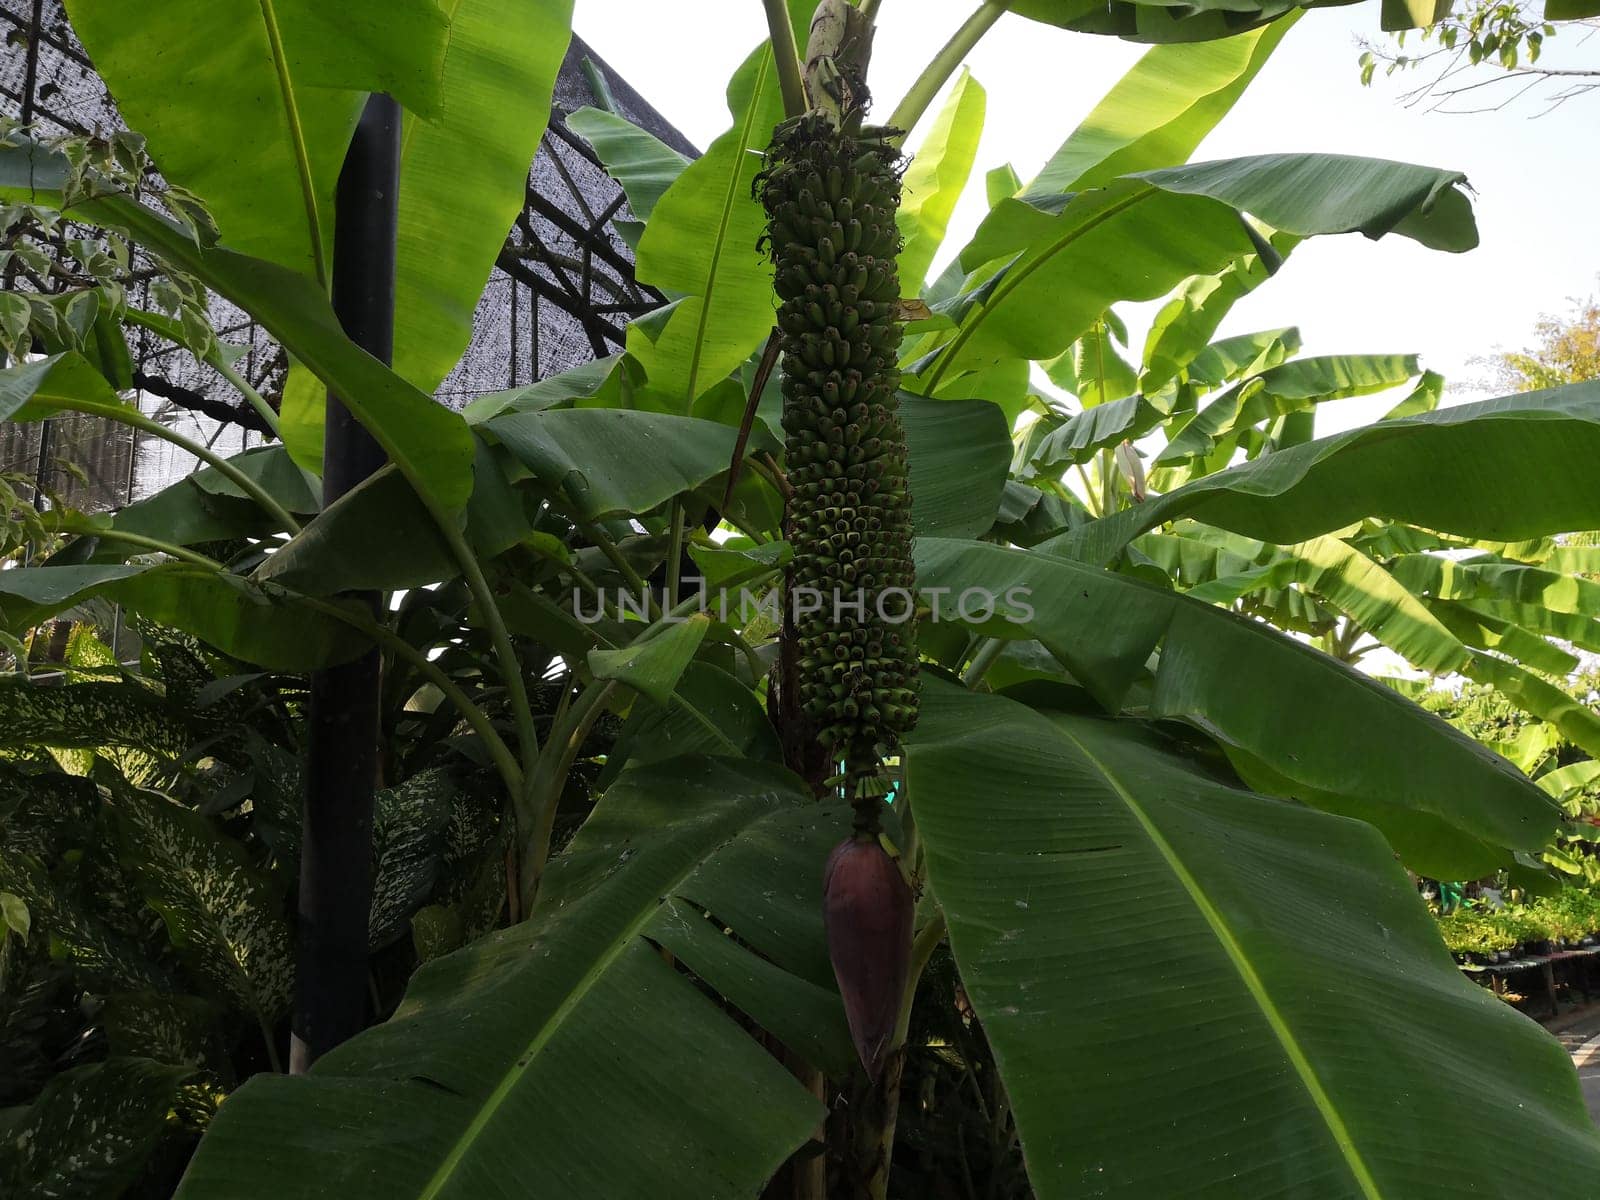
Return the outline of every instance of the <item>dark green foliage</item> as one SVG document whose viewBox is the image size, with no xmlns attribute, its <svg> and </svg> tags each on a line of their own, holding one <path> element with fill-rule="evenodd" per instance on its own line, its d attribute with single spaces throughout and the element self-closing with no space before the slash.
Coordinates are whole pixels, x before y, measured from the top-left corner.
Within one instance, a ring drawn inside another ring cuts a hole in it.
<svg viewBox="0 0 1600 1200">
<path fill-rule="evenodd" d="M 280 883 L 251 864 L 249 848 L 221 831 L 215 823 L 155 792 L 114 784 L 109 812 L 121 858 L 147 904 L 163 917 L 170 941 L 190 975 L 208 993 L 269 1027 L 288 1007 L 294 979 L 291 937 Z"/>
<path fill-rule="evenodd" d="M 35 685 L 13 675 L 0 684 L 0 747 L 15 748 L 46 746 L 61 748 L 85 748 L 123 746 L 160 756 L 179 754 L 188 744 L 185 727 L 155 691 L 116 681 L 92 681 L 61 687 Z"/>
<path fill-rule="evenodd" d="M 851 780 L 870 773 L 915 722 L 917 708 L 915 628 L 907 618 L 914 607 L 910 494 L 907 487 L 905 434 L 897 413 L 899 342 L 896 210 L 901 196 L 897 154 L 882 131 L 842 132 L 814 113 L 779 127 L 757 186 L 769 218 L 766 242 L 774 264 L 783 355 L 782 395 L 788 477 L 793 489 L 789 535 L 795 555 L 791 579 L 799 649 L 799 700 L 835 762 L 842 759 Z"/>
<path fill-rule="evenodd" d="M 907 1200 L 943 1194 L 1010 1200 L 1033 1200 L 1011 1109 L 982 1025 L 967 1000 L 953 957 L 943 946 L 931 958 L 918 987 L 906 1043 L 890 1200 Z"/>
<path fill-rule="evenodd" d="M 0 761 L 0 836 L 0 844 L 7 849 L 26 853 L 42 861 L 53 861 L 72 846 L 81 845 L 87 830 L 92 825 L 98 804 L 94 786 L 87 780 L 60 773 L 33 773 Z"/>
<path fill-rule="evenodd" d="M 113 1058 L 56 1076 L 26 1111 L 0 1115 L 0 1194 L 44 1200 L 78 1200 L 121 1196 L 140 1174 L 148 1158 L 167 1133 L 188 1069 L 141 1058 Z"/>
<path fill-rule="evenodd" d="M 50 683 L 15 679 L 0 698 L 22 758 L 0 736 L 0 889 L 9 920 L 0 930 L 0 1196 L 149 1197 L 168 1195 L 218 1100 L 251 1075 L 281 1061 L 287 1042 L 285 1013 L 292 984 L 289 921 L 298 874 L 303 690 L 295 677 L 253 674 L 186 635 L 139 620 L 142 668 L 105 666 L 100 680 Z M 451 949 L 498 923 L 504 902 L 504 833 L 498 799 L 476 784 L 482 773 L 457 742 L 459 715 L 407 709 L 417 684 L 397 681 L 386 713 L 396 785 L 380 790 L 374 833 L 375 888 L 371 918 L 374 1019 L 385 1017 L 429 945 L 423 927 L 447 925 Z M 49 1148 L 46 1158 L 10 1143 L 8 1130 L 23 1130 Z M 69 774 L 40 746 L 58 747 L 84 775 Z"/>
</svg>

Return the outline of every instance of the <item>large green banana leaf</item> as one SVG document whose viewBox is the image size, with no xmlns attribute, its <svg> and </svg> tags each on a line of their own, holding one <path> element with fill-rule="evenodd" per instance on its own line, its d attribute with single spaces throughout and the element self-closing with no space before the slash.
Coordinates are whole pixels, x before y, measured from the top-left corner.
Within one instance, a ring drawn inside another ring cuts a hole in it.
<svg viewBox="0 0 1600 1200">
<path fill-rule="evenodd" d="M 976 155 L 986 112 L 986 91 L 964 68 L 923 140 L 917 148 L 904 175 L 904 194 L 896 219 L 904 241 L 897 261 L 904 294 L 919 294 L 935 256 L 943 242 L 953 210 L 968 181 Z"/>
<path fill-rule="evenodd" d="M 1185 344 L 1185 334 L 1199 333 L 1203 322 L 1178 327 L 1184 314 L 1197 311 L 1186 307 L 1190 296 L 1219 297 L 1230 276 L 1191 279 L 1181 296 L 1159 314 L 1145 351 L 1145 374 L 1127 380 L 1122 398 L 1088 406 L 1097 389 L 1094 384 L 1066 385 L 1086 402 L 1084 411 L 1066 419 L 1039 440 L 1030 453 L 1030 468 L 1039 473 L 1057 472 L 1071 464 L 1086 462 L 1099 450 L 1148 434 L 1173 417 L 1179 406 L 1190 402 L 1182 391 L 1199 392 L 1230 381 L 1251 370 L 1271 371 L 1299 348 L 1299 331 L 1293 327 L 1241 335 L 1204 346 Z M 1153 373 L 1151 343 L 1162 338 L 1162 347 L 1153 353 L 1161 365 Z M 1235 278 L 1250 278 L 1250 270 L 1241 267 Z M 1244 294 L 1229 290 L 1230 299 Z M 1174 381 L 1174 375 L 1184 379 L 1183 385 Z"/>
<path fill-rule="evenodd" d="M 1170 414 L 1162 405 L 1149 400 L 1142 392 L 1090 407 L 1068 418 L 1042 437 L 1030 450 L 1028 465 L 1030 473 L 1057 472 L 1075 463 L 1087 462 L 1097 451 L 1116 445 L 1125 440 L 1137 439 L 1157 428 Z"/>
<path fill-rule="evenodd" d="M 1600 1163 L 1600 1138 L 1586 1115 L 1571 1063 L 1556 1040 L 1458 973 L 1406 875 L 1370 826 L 1231 788 L 1140 723 L 1040 713 L 1004 698 L 929 684 L 908 755 L 907 789 L 926 850 L 928 881 L 946 914 L 961 979 L 993 1049 L 1015 1116 L 1032 1186 L 1041 1200 L 1089 1197 L 1296 1198 L 1303 1200 L 1433 1200 L 1522 1194 L 1531 1162 L 1551 1195 L 1586 1195 Z"/>
<path fill-rule="evenodd" d="M 234 576 L 201 566 L 178 562 L 159 565 L 66 565 L 23 568 L 0 572 L 0 619 L 9 630 L 30 629 L 54 614 L 98 595 L 126 605 L 148 618 L 190 632 L 229 656 L 276 670 L 311 670 L 354 658 L 370 646 L 365 637 L 334 617 L 306 610 Z"/>
<path fill-rule="evenodd" d="M 281 531 L 282 526 L 236 484 L 208 465 L 154 496 L 122 509 L 108 522 L 113 530 L 179 545 Z M 37 359 L 0 370 L 0 420 L 40 420 L 61 412 L 76 411 L 118 420 L 140 420 L 142 415 L 113 389 L 112 385 L 88 359 L 75 351 Z M 291 514 L 315 513 L 320 506 L 303 476 L 280 447 L 259 447 L 236 456 L 231 464 Z M 124 554 L 133 549 L 128 542 L 111 542 Z"/>
<path fill-rule="evenodd" d="M 996 405 L 985 400 L 931 400 L 902 393 L 899 412 L 906 432 L 913 526 L 917 536 L 979 537 L 993 525 L 1004 489 L 1012 449 L 1005 415 Z"/>
<path fill-rule="evenodd" d="M 759 698 L 730 674 L 703 661 L 690 662 L 672 694 L 670 707 L 634 705 L 607 757 L 606 767 L 598 782 L 603 787 L 625 766 L 641 765 L 680 755 L 696 753 L 739 756 L 750 760 L 781 761 L 781 753 L 774 728 Z"/>
<path fill-rule="evenodd" d="M 1053 540 L 1043 549 L 1093 562 L 1109 562 L 1137 535 L 1182 516 L 1270 542 L 1289 544 L 1345 527 L 1368 517 L 1386 517 L 1472 538 L 1516 540 L 1600 526 L 1600 494 L 1586 483 L 1589 466 L 1600 452 L 1600 383 L 1584 383 L 1545 391 L 1531 392 L 1395 419 L 1285 449 L 1204 478 Z"/>
<path fill-rule="evenodd" d="M 1140 581 L 1044 554 L 972 542 L 918 539 L 916 557 L 920 589 L 948 589 L 939 609 L 942 620 L 959 620 L 993 637 L 1040 640 L 1111 712 L 1119 710 L 1155 655 L 1151 690 L 1145 703 L 1150 715 L 1192 722 L 1221 744 L 1254 785 L 1366 819 L 1379 826 L 1413 868 L 1443 878 L 1476 878 L 1507 858 L 1498 846 L 1537 850 L 1555 829 L 1559 815 L 1534 786 L 1508 763 L 1391 690 L 1269 626 Z M 999 598 L 992 616 L 983 618 L 987 595 Z"/>
<path fill-rule="evenodd" d="M 395 370 L 420 388 L 430 392 L 457 361 L 470 336 L 476 304 L 511 221 L 524 202 L 527 173 L 548 117 L 550 97 L 570 32 L 571 0 L 368 0 L 330 5 L 301 0 L 182 0 L 153 7 L 139 22 L 126 20 L 126 6 L 111 0 L 72 0 L 68 7 L 74 25 L 130 126 L 145 134 L 165 177 L 203 199 L 229 247 L 326 280 L 330 262 L 335 185 L 354 124 L 368 91 L 388 91 L 405 105 L 396 254 Z"/>
<path fill-rule="evenodd" d="M 1150 49 L 1106 95 L 1047 162 L 1021 195 L 1028 200 L 1105 184 L 1123 175 L 1187 161 L 1201 142 L 1231 110 L 1301 14 L 1294 11 L 1268 27 L 1224 40 L 1199 44 L 1159 46 Z"/>
<path fill-rule="evenodd" d="M 1450 559 L 1427 554 L 1403 555 L 1389 564 L 1392 574 L 1415 592 L 1449 600 L 1497 600 L 1546 609 L 1550 613 L 1591 617 L 1600 616 L 1600 583 L 1575 575 L 1489 558 Z"/>
<path fill-rule="evenodd" d="M 422 586 L 458 576 L 459 565 L 410 485 L 391 468 L 385 467 L 343 496 L 274 553 L 255 571 L 255 581 L 279 584 L 305 595 L 322 596 L 363 589 L 389 590 Z M 505 453 L 478 442 L 474 490 L 466 511 L 466 542 L 484 562 L 502 553 L 531 532 L 524 497 L 510 485 Z"/>
<path fill-rule="evenodd" d="M 1423 599 L 1428 608 L 1463 644 L 1482 650 L 1495 650 L 1528 667 L 1552 676 L 1564 677 L 1579 669 L 1580 659 L 1546 639 L 1547 629 L 1540 629 L 1454 602 Z M 1593 641 L 1600 624 L 1583 619 L 1567 617 L 1579 639 Z M 1579 641 L 1580 648 L 1590 648 Z"/>
<path fill-rule="evenodd" d="M 1474 681 L 1492 686 L 1523 711 L 1555 727 L 1564 739 L 1595 758 L 1600 758 L 1600 716 L 1593 707 L 1534 674 L 1496 655 L 1474 652 L 1469 665 L 1461 672 Z"/>
<path fill-rule="evenodd" d="M 326 282 L 331 261 L 335 183 L 367 91 L 387 91 L 413 110 L 431 117 L 441 109 L 451 22 L 438 0 L 357 0 L 331 5 L 312 0 L 172 0 L 143 7 L 135 21 L 122 0 L 68 0 L 71 23 L 130 126 L 148 138 L 151 154 L 166 178 L 201 197 L 229 246 Z"/>
<path fill-rule="evenodd" d="M 961 257 L 969 271 L 1003 258 L 1012 260 L 1007 269 L 984 284 L 985 292 L 965 307 L 958 331 L 935 360 L 930 387 L 954 367 L 977 368 L 1011 356 L 1043 361 L 1061 353 L 1117 301 L 1155 299 L 1190 276 L 1214 274 L 1260 249 L 1259 235 L 1245 226 L 1242 212 L 1296 237 L 1357 232 L 1374 238 L 1395 232 L 1436 248 L 1460 252 L 1477 244 L 1476 226 L 1457 173 L 1399 163 L 1334 155 L 1268 155 L 1141 172 L 1071 196 L 1000 202 Z"/>
<path fill-rule="evenodd" d="M 530 168 L 548 120 L 555 81 L 569 42 L 572 0 L 440 0 L 450 18 L 450 36 L 444 64 L 440 113 L 432 115 L 417 111 L 406 114 L 400 172 L 395 291 L 394 369 L 418 388 L 431 393 L 456 364 L 469 343 L 478 301 L 513 221 L 524 206 Z"/>
<path fill-rule="evenodd" d="M 834 1069 L 848 1066 L 851 1051 L 823 942 L 819 897 L 823 858 L 848 825 L 847 815 L 816 806 L 793 777 L 768 765 L 682 757 L 625 772 L 551 870 L 528 921 L 422 967 L 395 1017 L 328 1054 L 306 1077 L 256 1076 L 222 1106 L 178 1191 L 181 1200 L 322 1200 L 331 1195 L 378 1200 L 472 1200 L 508 1192 L 550 1200 L 645 1196 L 691 1200 L 747 1200 L 820 1121 L 824 1109 L 696 983 L 699 979 L 798 1054 Z"/>
<path fill-rule="evenodd" d="M 1415 664 L 1444 674 L 1465 669 L 1471 658 L 1464 648 L 1495 649 L 1538 671 L 1562 677 L 1577 668 L 1578 660 L 1543 635 L 1600 646 L 1600 622 L 1525 605 L 1503 605 L 1498 613 L 1454 600 L 1439 600 L 1408 584 L 1391 563 L 1377 564 L 1352 543 L 1326 535 L 1292 547 L 1279 547 L 1182 520 L 1168 532 L 1144 534 L 1133 545 L 1191 597 L 1225 605 L 1294 585 L 1324 596 L 1355 622 Z"/>
<path fill-rule="evenodd" d="M 1600 652 L 1600 621 L 1590 616 L 1555 612 L 1538 603 L 1522 604 L 1493 600 L 1479 600 L 1463 603 L 1434 600 L 1430 605 L 1437 612 L 1458 609 L 1470 613 L 1473 619 L 1490 623 L 1492 627 L 1501 623 L 1510 623 L 1540 637 L 1556 638 L 1592 652 Z M 1565 675 L 1570 668 L 1550 672 Z"/>
<path fill-rule="evenodd" d="M 1190 597 L 1224 604 L 1259 591 L 1296 586 L 1322 598 L 1381 642 L 1421 669 L 1446 674 L 1465 669 L 1472 659 L 1470 652 L 1421 600 L 1378 564 L 1340 538 L 1325 535 L 1282 548 L 1256 543 L 1256 557 L 1266 564 L 1229 576 L 1222 576 L 1187 592 Z"/>
<path fill-rule="evenodd" d="M 629 409 L 552 409 L 495 416 L 482 427 L 505 443 L 495 452 L 479 440 L 465 529 L 468 544 L 485 559 L 494 558 L 529 532 L 525 505 L 534 498 L 515 485 L 516 476 L 531 474 L 542 491 L 582 519 L 646 513 L 685 493 L 700 489 L 727 472 L 737 432 L 730 426 L 701 419 Z M 387 467 L 327 509 L 263 564 L 253 578 L 319 597 L 349 590 L 413 588 L 449 578 L 457 569 L 447 544 L 433 531 L 423 506 L 404 479 Z M 977 537 L 994 524 L 1011 446 L 1002 413 L 986 401 L 933 401 L 907 395 L 900 408 L 911 450 L 914 524 L 920 534 L 954 537 Z M 209 495 L 186 479 L 131 510 L 133 527 L 181 544 L 243 535 L 260 525 L 249 504 L 219 510 Z M 234 459 L 264 480 L 282 476 L 279 491 L 288 492 L 299 477 L 287 475 L 282 450 L 249 452 Z M 780 449 L 764 426 L 758 423 L 746 449 L 751 453 Z M 106 552 L 127 553 L 129 546 L 110 544 Z"/>
<path fill-rule="evenodd" d="M 1184 281 L 1154 317 L 1144 345 L 1140 390 L 1151 395 L 1175 385 L 1182 372 L 1210 349 L 1228 344 L 1240 352 L 1247 348 L 1231 339 L 1210 343 L 1224 318 L 1236 303 L 1266 281 L 1300 240 L 1289 235 L 1277 234 L 1270 239 L 1271 259 L 1261 253 L 1245 256 L 1220 274 L 1197 276 Z M 1297 352 L 1300 347 L 1299 329 L 1290 327 L 1278 332 L 1286 352 Z M 1216 384 L 1232 378 L 1226 362 L 1218 362 L 1204 376 L 1204 381 Z M 1254 354 L 1240 368 L 1254 360 Z"/>
<path fill-rule="evenodd" d="M 1135 41 L 1163 44 L 1207 41 L 1228 38 L 1268 23 L 1298 8 L 1322 7 L 1316 0 L 1298 6 L 1286 0 L 1270 0 L 1257 6 L 1235 0 L 1205 0 L 1180 6 L 1145 0 L 1004 0 L 1007 9 L 1029 18 L 1079 32 L 1114 35 Z M 1325 0 L 1329 4 L 1342 5 L 1356 0 Z"/>
<path fill-rule="evenodd" d="M 712 421 L 672 414 L 620 409 L 586 408 L 510 414 L 490 420 L 485 427 L 556 496 L 584 521 L 607 515 L 644 513 L 728 470 L 737 437 L 735 428 Z M 752 430 L 749 451 L 777 451 L 778 443 L 763 429 Z"/>
<path fill-rule="evenodd" d="M 1270 370 L 1297 354 L 1303 348 L 1299 327 L 1290 326 L 1235 335 L 1199 347 L 1182 365 L 1184 380 L 1191 389 L 1217 387 L 1234 382 L 1253 372 Z"/>
<path fill-rule="evenodd" d="M 620 681 L 663 708 L 670 706 L 679 681 L 692 661 L 709 631 L 711 618 L 706 613 L 698 613 L 681 622 L 670 623 L 660 633 L 648 638 L 642 636 L 630 645 L 614 649 L 589 651 L 587 664 L 595 679 Z"/>
<path fill-rule="evenodd" d="M 745 361 L 775 323 L 770 266 L 757 248 L 766 219 L 751 190 L 774 127 L 785 117 L 771 46 L 765 43 L 750 56 L 731 80 L 727 94 L 734 125 L 683 171 L 660 198 L 638 246 L 636 268 L 639 279 L 684 296 L 657 333 L 636 322 L 629 330 L 628 349 L 645 367 L 652 402 L 671 412 L 688 412 L 696 399 Z M 792 7 L 802 41 L 814 0 L 797 0 Z"/>
<path fill-rule="evenodd" d="M 1115 350 L 1119 334 L 1109 321 L 1103 319 L 1059 357 L 1041 364 L 1046 374 L 1058 387 L 1076 396 L 1080 403 L 1087 411 L 1132 396 L 1138 389 L 1137 371 Z"/>
<path fill-rule="evenodd" d="M 1464 559 L 1421 553 L 1402 553 L 1385 564 L 1398 581 L 1425 601 L 1431 610 L 1467 644 L 1485 650 L 1494 649 L 1530 667 L 1555 676 L 1565 676 L 1578 667 L 1578 660 L 1546 639 L 1555 638 L 1591 652 L 1600 648 L 1600 585 L 1577 573 L 1585 565 L 1583 558 L 1563 547 L 1539 557 L 1542 567 L 1509 560 L 1497 554 L 1483 554 Z"/>
</svg>

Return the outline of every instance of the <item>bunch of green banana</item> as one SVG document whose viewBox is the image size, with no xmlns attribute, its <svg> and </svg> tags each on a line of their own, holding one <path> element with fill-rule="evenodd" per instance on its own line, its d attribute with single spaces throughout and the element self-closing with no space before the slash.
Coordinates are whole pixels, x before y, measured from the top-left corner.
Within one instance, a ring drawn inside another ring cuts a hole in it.
<svg viewBox="0 0 1600 1200">
<path fill-rule="evenodd" d="M 879 768 L 916 721 L 918 696 L 912 529 L 905 434 L 897 413 L 901 306 L 897 268 L 901 161 L 890 131 L 862 128 L 872 20 L 845 0 L 821 0 L 812 23 L 804 67 L 812 111 L 778 126 L 756 186 L 769 218 L 765 240 L 775 267 L 790 504 L 787 531 L 795 554 L 788 583 L 799 660 L 792 686 L 855 809 L 854 830 L 832 850 L 824 874 L 824 921 L 829 951 L 858 1057 L 870 1077 L 877 1080 L 890 1056 L 909 969 L 915 900 L 900 867 L 879 836 L 884 794 Z"/>
<path fill-rule="evenodd" d="M 757 186 L 770 220 L 765 241 L 774 264 L 783 363 L 782 386 L 788 479 L 793 489 L 790 535 L 795 555 L 791 580 L 799 646 L 798 699 L 836 762 L 841 762 L 862 832 L 876 831 L 878 796 L 871 782 L 884 755 L 894 752 L 917 713 L 911 514 L 904 431 L 897 414 L 899 325 L 898 234 L 895 218 L 900 196 L 899 155 L 883 131 L 841 129 L 824 113 L 813 112 L 779 127 Z"/>
</svg>

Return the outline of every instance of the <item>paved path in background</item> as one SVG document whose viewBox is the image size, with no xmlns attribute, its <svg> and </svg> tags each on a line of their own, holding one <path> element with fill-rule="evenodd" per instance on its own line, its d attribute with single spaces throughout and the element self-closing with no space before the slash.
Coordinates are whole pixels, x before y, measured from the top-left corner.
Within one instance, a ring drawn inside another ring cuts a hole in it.
<svg viewBox="0 0 1600 1200">
<path fill-rule="evenodd" d="M 1556 1035 L 1572 1055 L 1579 1074 L 1585 1100 L 1592 1118 L 1600 1125 L 1600 1009 L 1585 1015 L 1578 1023 Z"/>
</svg>

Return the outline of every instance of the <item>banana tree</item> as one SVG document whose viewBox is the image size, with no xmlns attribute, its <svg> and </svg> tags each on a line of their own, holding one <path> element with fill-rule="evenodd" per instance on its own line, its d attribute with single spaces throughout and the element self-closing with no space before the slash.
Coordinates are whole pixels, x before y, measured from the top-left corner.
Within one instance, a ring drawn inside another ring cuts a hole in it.
<svg viewBox="0 0 1600 1200">
<path fill-rule="evenodd" d="M 1334 612 L 1432 669 L 1509 672 L 1506 637 L 1480 649 L 1435 612 L 1458 599 L 1395 563 L 1446 545 L 1520 542 L 1600 526 L 1600 502 L 1577 482 L 1600 437 L 1600 392 L 1585 386 L 1436 411 L 1428 387 L 1380 425 L 1316 440 L 1300 419 L 1315 401 L 1420 377 L 1411 360 L 1292 360 L 1293 335 L 1214 342 L 1223 311 L 1306 236 L 1399 236 L 1454 253 L 1477 239 L 1461 176 L 1448 170 L 1316 154 L 1186 164 L 1299 14 L 1016 2 L 1019 16 L 1161 42 L 1028 185 L 1006 189 L 954 267 L 915 294 L 972 165 L 983 92 L 966 76 L 924 139 L 893 225 L 917 253 L 870 319 L 790 288 L 807 325 L 785 329 L 761 235 L 780 241 L 777 286 L 826 252 L 798 188 L 753 196 L 758 176 L 857 128 L 873 5 L 822 8 L 848 34 L 806 55 L 815 4 L 768 5 L 773 31 L 729 83 L 730 130 L 688 164 L 610 114 L 578 116 L 643 221 L 637 269 L 676 303 L 630 326 L 625 354 L 450 412 L 427 396 L 460 347 L 434 317 L 490 260 L 542 112 L 562 5 L 530 5 L 527 55 L 501 54 L 502 3 L 415 4 L 404 48 L 367 40 L 360 17 L 265 5 L 249 42 L 261 89 L 186 25 L 215 90 L 173 88 L 129 26 L 85 0 L 72 13 L 168 182 L 198 194 L 130 186 L 145 175 L 84 142 L 44 147 L 13 131 L 0 151 L 0 196 L 124 233 L 174 274 L 251 312 L 316 382 L 275 407 L 284 443 L 226 460 L 199 446 L 197 475 L 110 517 L 62 514 L 63 545 L 44 564 L 0 572 L 0 608 L 12 633 L 103 597 L 183 630 L 241 668 L 296 673 L 380 647 L 398 711 L 428 711 L 455 753 L 497 777 L 510 851 L 490 840 L 506 925 L 420 966 L 395 1013 L 297 1077 L 257 1073 L 216 1110 L 178 1196 L 756 1195 L 781 1167 L 802 1195 L 905 1190 L 893 1142 L 908 1039 L 943 993 L 919 987 L 930 962 L 953 962 L 962 996 L 939 1015 L 991 1054 L 1033 1194 L 1425 1197 L 1510 1188 L 1529 1146 L 1557 1185 L 1576 1192 L 1600 1159 L 1561 1047 L 1458 976 L 1394 856 L 1462 877 L 1544 847 L 1562 814 L 1519 770 L 1337 657 L 1230 607 L 1277 592 L 1303 596 L 1307 627 Z M 796 424 L 808 345 L 791 345 L 781 384 L 762 349 L 776 320 L 785 337 L 853 347 L 870 320 L 883 427 L 903 430 L 905 470 L 876 476 L 915 538 L 921 721 L 891 738 L 806 738 L 788 691 L 839 727 L 861 717 L 817 690 L 823 653 L 795 656 L 773 588 L 819 563 L 806 473 L 830 432 Z M 389 370 L 351 346 L 332 319 L 318 265 L 328 173 L 363 92 L 382 87 L 409 104 L 424 233 L 459 185 L 483 216 L 450 221 L 461 255 L 423 250 L 397 320 L 418 330 L 414 362 Z M 852 822 L 890 847 L 897 965 L 864 1055 L 861 983 L 824 936 L 823 865 Z M 81 411 L 148 428 L 89 326 L 0 373 L 0 414 L 15 421 Z M 172 1104 L 161 1061 L 120 1055 L 2 1119 L 34 1144 L 99 1144 L 112 1117 L 76 1099 L 117 1085 L 141 1130 Z M 893 278 L 890 153 L 1002 8 L 984 5 L 896 108 L 866 162 L 819 160 L 834 222 L 849 170 L 871 173 L 872 281 Z M 324 511 L 306 486 L 317 388 L 334 389 L 386 450 L 391 465 Z M 258 191 L 185 144 L 205 130 L 286 153 L 259 170 L 299 203 L 262 215 Z M 1115 303 L 1176 294 L 1140 370 L 1117 368 Z M 1092 404 L 1013 435 L 1036 365 Z M 1119 450 L 1168 421 L 1175 450 L 1138 491 L 1114 484 Z M 358 588 L 408 593 L 381 622 L 333 597 Z M 472 113 L 495 115 L 499 156 L 462 153 Z M 447 898 L 411 925 L 418 948 L 451 919 Z M 824 1146 L 818 1127 L 843 1091 L 857 1102 Z M 115 315 L 165 337 L 183 326 L 124 306 Z M 4 1168 L 25 1189 L 51 1165 L 32 1154 Z M 1078 466 L 1101 469 L 1098 500 L 1071 490 Z M 545 84 L 499 73 L 506 59 L 543 65 Z M 591 735 L 610 715 L 621 725 L 599 763 Z M 599 801 L 571 780 L 592 767 Z"/>
</svg>

